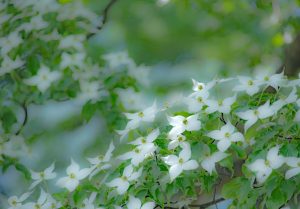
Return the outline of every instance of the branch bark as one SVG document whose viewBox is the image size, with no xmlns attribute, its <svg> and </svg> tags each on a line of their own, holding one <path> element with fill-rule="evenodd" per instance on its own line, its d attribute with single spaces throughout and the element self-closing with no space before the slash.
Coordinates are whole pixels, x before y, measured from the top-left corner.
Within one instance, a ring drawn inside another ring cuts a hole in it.
<svg viewBox="0 0 300 209">
<path fill-rule="evenodd" d="M 102 13 L 103 18 L 100 25 L 96 28 L 99 30 L 101 30 L 107 21 L 108 20 L 108 16 L 109 12 L 112 7 L 117 1 L 118 0 L 110 0 L 109 2 L 104 9 Z M 97 33 L 91 33 L 87 35 L 87 39 L 89 39 Z"/>
</svg>

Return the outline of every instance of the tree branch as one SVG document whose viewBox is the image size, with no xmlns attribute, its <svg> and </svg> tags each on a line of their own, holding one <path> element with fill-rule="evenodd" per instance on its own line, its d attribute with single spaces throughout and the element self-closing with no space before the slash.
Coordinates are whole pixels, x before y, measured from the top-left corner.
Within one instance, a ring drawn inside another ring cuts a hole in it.
<svg viewBox="0 0 300 209">
<path fill-rule="evenodd" d="M 22 124 L 19 129 L 16 133 L 16 135 L 19 135 L 22 130 L 26 124 L 28 120 L 28 110 L 26 105 L 24 101 L 23 105 L 22 103 L 21 106 L 23 108 L 24 112 L 24 119 Z"/>
<path fill-rule="evenodd" d="M 117 1 L 118 0 L 110 0 L 109 2 L 104 9 L 102 13 L 103 18 L 100 25 L 96 28 L 99 30 L 101 30 L 107 21 L 109 12 L 112 7 Z M 89 39 L 97 33 L 91 33 L 87 35 L 87 39 Z"/>
</svg>

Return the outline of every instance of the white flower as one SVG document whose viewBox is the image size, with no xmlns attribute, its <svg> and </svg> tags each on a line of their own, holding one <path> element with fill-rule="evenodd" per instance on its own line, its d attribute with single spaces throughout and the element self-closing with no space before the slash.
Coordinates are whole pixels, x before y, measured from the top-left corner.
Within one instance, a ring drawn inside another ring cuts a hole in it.
<svg viewBox="0 0 300 209">
<path fill-rule="evenodd" d="M 42 93 L 46 91 L 51 85 L 52 83 L 56 81 L 61 77 L 61 73 L 57 71 L 50 71 L 50 70 L 47 66 L 43 65 L 42 65 L 40 69 L 38 71 L 37 75 L 34 76 L 30 78 L 24 80 L 24 83 L 31 86 L 37 86 L 37 87 Z"/>
<path fill-rule="evenodd" d="M 138 127 L 141 123 L 142 122 L 153 122 L 155 118 L 156 113 L 158 112 L 156 104 L 156 102 L 154 102 L 152 106 L 147 108 L 144 110 L 139 112 L 133 113 L 124 113 L 127 118 L 129 121 L 126 126 L 124 130 L 118 130 L 117 133 L 119 133 L 121 136 L 121 140 L 126 136 L 129 131 L 134 129 Z"/>
<path fill-rule="evenodd" d="M 196 160 L 190 160 L 191 156 L 191 149 L 189 144 L 187 143 L 186 143 L 182 145 L 183 150 L 179 153 L 179 157 L 178 157 L 175 155 L 170 155 L 166 157 L 163 157 L 164 162 L 170 166 L 169 173 L 171 181 L 172 181 L 177 177 L 185 170 L 193 170 L 197 168 L 199 166 Z"/>
<path fill-rule="evenodd" d="M 207 84 L 199 82 L 193 79 L 192 78 L 193 86 L 193 91 L 200 93 L 199 92 L 205 93 L 203 92 L 208 92 L 208 90 L 215 86 L 217 82 L 218 81 L 214 80 L 210 82 L 207 83 Z"/>
<path fill-rule="evenodd" d="M 147 202 L 142 205 L 141 200 L 131 195 L 129 196 L 129 200 L 127 204 L 127 208 L 130 209 L 154 209 L 155 205 L 155 203 L 153 202 Z"/>
<path fill-rule="evenodd" d="M 4 56 L 1 64 L 0 71 L 0 76 L 5 75 L 3 74 L 9 73 L 15 69 L 19 68 L 24 65 L 24 61 L 22 60 L 18 57 L 15 58 L 15 60 L 13 60 L 9 57 L 8 56 Z"/>
<path fill-rule="evenodd" d="M 247 110 L 244 112 L 240 112 L 236 113 L 238 117 L 239 117 L 244 120 L 246 120 L 245 127 L 245 131 L 246 131 L 254 124 L 255 124 L 258 119 L 262 119 L 267 118 L 273 115 L 274 115 L 274 109 L 270 106 L 270 102 L 268 101 L 263 105 L 258 107 L 257 109 L 253 110 Z"/>
<path fill-rule="evenodd" d="M 198 114 L 194 114 L 196 115 L 193 115 L 186 117 L 180 115 L 171 117 L 169 115 L 167 118 L 169 122 L 170 125 L 173 126 L 173 127 L 169 133 L 169 136 L 175 136 L 184 132 L 185 131 L 196 131 L 200 129 L 201 127 L 201 123 L 198 119 Z"/>
<path fill-rule="evenodd" d="M 131 164 L 124 168 L 123 175 L 120 177 L 115 179 L 108 183 L 107 184 L 108 187 L 116 187 L 117 192 L 121 195 L 125 193 L 129 187 L 130 186 L 130 182 L 135 180 L 140 177 L 141 173 L 142 175 L 142 169 L 144 168 L 141 168 L 136 172 L 133 171 L 133 167 Z"/>
<path fill-rule="evenodd" d="M 248 168 L 256 174 L 256 178 L 259 184 L 263 183 L 270 175 L 271 174 L 273 169 L 276 169 L 282 166 L 282 165 L 285 161 L 284 157 L 278 154 L 280 146 L 275 146 L 268 151 L 266 159 L 258 159 L 249 165 L 248 164 Z"/>
<path fill-rule="evenodd" d="M 70 35 L 66 36 L 61 39 L 58 47 L 61 49 L 64 49 L 73 48 L 79 51 L 83 50 L 83 42 L 86 38 L 87 37 L 81 34 L 80 34 L 78 35 Z"/>
<path fill-rule="evenodd" d="M 112 156 L 112 153 L 115 148 L 114 144 L 111 142 L 107 151 L 105 155 L 104 156 L 100 155 L 94 158 L 88 158 L 87 160 L 92 164 L 93 170 L 90 174 L 90 178 L 92 177 L 102 170 L 107 169 L 111 167 L 110 161 Z"/>
<path fill-rule="evenodd" d="M 288 170 L 285 175 L 285 179 L 289 179 L 299 174 L 300 172 L 300 158 L 292 157 L 289 157 L 285 158 L 285 161 L 287 165 L 291 167 L 292 168 Z"/>
<path fill-rule="evenodd" d="M 217 111 L 225 114 L 229 114 L 231 110 L 231 106 L 236 100 L 236 94 L 235 96 L 226 98 L 223 100 L 208 100 L 207 99 L 206 104 L 208 107 L 204 110 L 209 114 Z"/>
<path fill-rule="evenodd" d="M 118 95 L 120 100 L 121 100 L 122 104 L 126 110 L 138 110 L 143 108 L 144 106 L 145 108 L 145 98 L 143 98 L 143 95 L 139 92 L 134 91 L 133 88 L 129 88 L 125 89 L 119 89 L 116 91 Z"/>
<path fill-rule="evenodd" d="M 133 61 L 128 57 L 128 53 L 125 51 L 123 52 L 119 52 L 107 54 L 103 56 L 103 60 L 104 59 L 108 62 L 109 68 L 114 69 L 124 65 L 126 66 L 130 66 L 135 65 Z"/>
<path fill-rule="evenodd" d="M 186 138 L 184 135 L 180 134 L 176 135 L 169 135 L 169 137 L 171 140 L 168 146 L 169 151 L 170 150 L 174 149 L 180 145 L 183 145 L 184 142 L 185 144 Z"/>
<path fill-rule="evenodd" d="M 23 202 L 30 196 L 32 192 L 29 192 L 25 193 L 19 197 L 15 196 L 12 196 L 8 198 L 8 203 L 10 207 L 7 209 L 17 209 L 21 208 Z"/>
<path fill-rule="evenodd" d="M 275 90 L 278 90 L 279 87 L 284 85 L 286 82 L 286 80 L 284 76 L 284 72 L 282 72 L 279 74 L 275 74 L 270 76 L 267 72 L 263 72 L 257 76 L 257 79 L 260 84 L 268 86 L 272 86 Z"/>
<path fill-rule="evenodd" d="M 216 171 L 215 164 L 220 161 L 227 157 L 229 155 L 227 154 L 219 151 L 217 152 L 216 152 L 209 156 L 205 157 L 201 163 L 202 168 L 204 169 L 211 175 L 213 171 Z"/>
<path fill-rule="evenodd" d="M 159 133 L 159 129 L 155 129 L 146 137 L 140 137 L 132 142 L 130 142 L 130 144 L 137 145 L 134 150 L 126 153 L 118 157 L 118 159 L 124 160 L 131 159 L 131 163 L 136 166 L 140 163 L 146 158 L 152 154 L 156 149 L 155 145 L 153 143 L 154 140 L 158 137 Z"/>
<path fill-rule="evenodd" d="M 68 176 L 60 178 L 57 182 L 57 185 L 61 187 L 65 187 L 67 189 L 71 192 L 75 190 L 81 180 L 85 178 L 90 174 L 91 170 L 92 169 L 88 168 L 80 169 L 79 165 L 72 159 L 71 158 L 71 162 L 70 166 L 67 167 L 66 172 Z"/>
<path fill-rule="evenodd" d="M 203 106 L 206 105 L 206 102 L 209 96 L 209 95 L 208 91 L 198 91 L 200 92 L 195 92 L 190 95 L 185 100 L 185 102 L 188 106 L 188 111 L 193 113 L 202 110 Z"/>
<path fill-rule="evenodd" d="M 101 88 L 103 88 L 103 87 L 99 81 L 82 81 L 84 80 L 80 81 L 80 87 L 81 91 L 78 96 L 77 98 L 80 103 L 84 103 L 90 101 L 94 103 L 95 102 L 102 98 L 103 96 L 107 95 L 107 92 Z"/>
<path fill-rule="evenodd" d="M 96 191 L 95 193 L 94 191 L 90 196 L 89 198 L 85 198 L 82 203 L 80 207 L 78 208 L 83 209 L 102 209 L 99 207 L 95 207 L 94 203 L 92 202 L 94 202 L 97 195 Z"/>
<path fill-rule="evenodd" d="M 42 16 L 41 15 L 37 15 L 37 16 L 32 17 L 30 21 L 31 22 L 25 23 L 24 23 L 16 30 L 20 31 L 23 30 L 27 32 L 27 33 L 34 30 L 40 30 L 45 28 L 48 27 L 48 22 L 44 21 Z"/>
<path fill-rule="evenodd" d="M 272 104 L 272 109 L 275 111 L 273 112 L 278 112 L 282 107 L 288 104 L 296 102 L 296 101 L 298 98 L 296 90 L 296 88 L 294 87 L 290 94 L 286 98 L 282 99 L 282 98 L 276 101 Z"/>
<path fill-rule="evenodd" d="M 234 91 L 239 91 L 237 92 L 246 91 L 247 94 L 251 96 L 258 92 L 261 84 L 262 83 L 256 80 L 253 80 L 252 78 L 244 76 L 238 76 L 238 81 L 239 79 L 240 84 L 234 87 L 233 90 Z"/>
<path fill-rule="evenodd" d="M 48 195 L 47 198 L 47 202 L 45 204 L 45 208 L 48 209 L 58 209 L 62 207 L 62 203 L 56 200 L 50 195 Z"/>
<path fill-rule="evenodd" d="M 64 69 L 68 67 L 72 67 L 77 66 L 75 67 L 83 68 L 84 66 L 84 62 L 86 54 L 84 53 L 75 53 L 71 54 L 67 53 L 64 52 L 61 57 L 61 61 L 60 66 L 61 69 Z"/>
<path fill-rule="evenodd" d="M 21 41 L 23 41 L 18 32 L 11 32 L 10 34 L 5 37 L 0 38 L 1 52 L 2 56 L 6 56 L 8 52 L 12 51 L 10 50 L 16 47 L 20 44 L 23 42 Z"/>
<path fill-rule="evenodd" d="M 6 141 L 3 145 L 3 154 L 7 155 L 11 157 L 23 157 L 27 155 L 28 155 L 29 151 L 28 147 L 26 145 L 25 140 L 22 136 L 18 135 L 12 135 L 10 136 L 9 137 L 9 141 Z"/>
<path fill-rule="evenodd" d="M 38 202 L 29 202 L 25 204 L 24 205 L 24 209 L 47 209 L 49 208 L 47 204 L 46 205 L 47 201 L 47 198 L 49 194 L 45 192 L 45 191 L 41 189 L 41 192 L 39 197 L 37 201 Z"/>
<path fill-rule="evenodd" d="M 141 66 L 137 66 L 131 65 L 131 67 L 129 69 L 128 74 L 134 78 L 140 83 L 145 86 L 149 86 L 149 81 L 148 77 L 150 70 L 150 68 L 142 65 Z"/>
<path fill-rule="evenodd" d="M 218 141 L 217 146 L 219 150 L 219 151 L 224 152 L 229 148 L 232 142 L 244 141 L 244 136 L 239 132 L 235 132 L 235 127 L 228 121 L 226 125 L 223 126 L 220 130 L 216 130 L 212 131 L 209 133 L 208 134 L 209 137 L 214 139 Z"/>
<path fill-rule="evenodd" d="M 56 173 L 54 172 L 53 171 L 55 167 L 54 163 L 52 164 L 51 165 L 51 166 L 47 168 L 43 171 L 39 172 L 35 172 L 31 170 L 30 173 L 31 171 L 31 177 L 34 181 L 29 188 L 29 190 L 33 189 L 36 186 L 43 181 L 52 179 L 56 177 Z"/>
</svg>

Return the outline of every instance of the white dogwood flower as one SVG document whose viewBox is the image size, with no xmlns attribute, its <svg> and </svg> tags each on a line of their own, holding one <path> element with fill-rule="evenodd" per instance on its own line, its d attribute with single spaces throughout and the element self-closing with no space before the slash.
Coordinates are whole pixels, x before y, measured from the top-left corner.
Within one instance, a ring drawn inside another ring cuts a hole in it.
<svg viewBox="0 0 300 209">
<path fill-rule="evenodd" d="M 0 76 L 5 75 L 3 74 L 9 73 L 14 70 L 23 66 L 25 62 L 18 57 L 17 57 L 13 60 L 8 56 L 4 56 L 1 64 L 0 71 Z"/>
<path fill-rule="evenodd" d="M 228 154 L 218 151 L 219 152 L 215 152 L 212 154 L 207 156 L 202 160 L 201 165 L 203 169 L 204 169 L 211 175 L 213 171 L 216 171 L 215 164 L 220 161 L 227 157 L 228 155 Z"/>
<path fill-rule="evenodd" d="M 142 204 L 141 200 L 131 195 L 129 196 L 129 200 L 127 204 L 126 205 L 128 209 L 154 209 L 155 205 L 155 202 L 147 202 L 143 204 Z"/>
<path fill-rule="evenodd" d="M 24 204 L 23 208 L 26 209 L 45 209 L 49 208 L 47 202 L 47 198 L 49 194 L 47 193 L 42 189 L 41 188 L 41 192 L 39 197 L 37 201 L 38 202 L 29 202 L 25 204 Z"/>
<path fill-rule="evenodd" d="M 296 88 L 294 87 L 289 95 L 285 98 L 280 98 L 280 99 L 276 101 L 271 105 L 273 110 L 275 111 L 273 112 L 278 112 L 282 107 L 288 104 L 296 102 L 296 101 L 298 98 L 296 90 Z"/>
<path fill-rule="evenodd" d="M 217 81 L 215 80 L 213 80 L 205 84 L 206 83 L 202 83 L 197 81 L 193 79 L 192 78 L 193 86 L 193 91 L 196 92 L 208 92 L 208 90 L 209 90 L 216 85 Z"/>
<path fill-rule="evenodd" d="M 256 109 L 252 110 L 247 110 L 244 112 L 240 112 L 236 113 L 238 117 L 239 117 L 244 120 L 246 120 L 245 127 L 245 131 L 246 131 L 254 124 L 255 124 L 258 119 L 264 119 L 269 117 L 273 115 L 274 114 L 274 110 L 271 105 L 270 107 L 270 103 L 268 100 L 264 105 L 260 106 Z"/>
<path fill-rule="evenodd" d="M 8 200 L 9 208 L 7 209 L 17 209 L 21 208 L 23 204 L 22 203 L 30 196 L 32 192 L 29 192 L 22 194 L 20 197 L 14 196 L 9 197 Z"/>
<path fill-rule="evenodd" d="M 63 49 L 73 48 L 79 51 L 83 50 L 83 42 L 86 38 L 86 36 L 85 36 L 81 34 L 77 35 L 69 35 L 61 38 L 60 41 L 58 48 Z"/>
<path fill-rule="evenodd" d="M 267 154 L 266 159 L 258 159 L 249 165 L 248 166 L 249 169 L 256 174 L 256 178 L 259 184 L 263 183 L 270 175 L 272 173 L 273 169 L 276 169 L 282 166 L 285 161 L 285 158 L 282 156 L 278 154 L 280 146 L 275 146 L 269 150 Z"/>
<path fill-rule="evenodd" d="M 200 111 L 206 104 L 207 98 L 208 100 L 209 95 L 208 91 L 201 91 L 199 92 L 195 92 L 190 95 L 185 100 L 185 102 L 188 106 L 188 111 L 193 113 L 196 112 Z"/>
<path fill-rule="evenodd" d="M 289 179 L 299 174 L 300 172 L 300 158 L 292 157 L 289 157 L 285 158 L 285 161 L 288 166 L 292 168 L 287 171 L 286 170 L 285 179 Z"/>
<path fill-rule="evenodd" d="M 267 86 L 271 86 L 276 90 L 278 90 L 279 87 L 284 85 L 286 82 L 285 75 L 284 77 L 284 72 L 282 72 L 278 74 L 269 75 L 267 72 L 263 72 L 259 74 L 258 73 L 257 80 L 258 82 L 263 85 Z"/>
<path fill-rule="evenodd" d="M 143 167 L 142 169 L 141 167 L 137 172 L 134 172 L 133 166 L 131 164 L 124 168 L 123 174 L 122 176 L 112 180 L 112 181 L 106 184 L 109 187 L 116 187 L 117 192 L 121 195 L 125 193 L 129 187 L 130 186 L 130 182 L 136 180 L 141 176 Z"/>
<path fill-rule="evenodd" d="M 257 81 L 258 80 L 253 80 L 252 78 L 244 76 L 238 76 L 238 79 L 240 84 L 234 87 L 233 90 L 233 91 L 244 92 L 244 91 L 249 95 L 251 96 L 258 92 L 260 88 L 261 82 Z"/>
<path fill-rule="evenodd" d="M 54 163 L 52 164 L 47 168 L 43 171 L 39 172 L 35 172 L 31 170 L 30 173 L 31 171 L 31 177 L 34 181 L 29 188 L 29 190 L 33 189 L 36 186 L 43 181 L 53 179 L 56 177 L 56 173 L 54 172 L 53 171 L 55 167 Z"/>
<path fill-rule="evenodd" d="M 104 59 L 108 62 L 109 68 L 114 69 L 119 67 L 120 66 L 127 65 L 125 66 L 130 66 L 134 65 L 134 63 L 129 57 L 127 52 L 125 51 L 121 51 L 123 52 L 117 52 L 104 55 L 103 54 L 103 59 Z"/>
<path fill-rule="evenodd" d="M 84 199 L 82 202 L 82 203 L 79 207 L 79 209 L 103 209 L 100 207 L 95 207 L 94 202 L 97 195 L 96 191 L 95 193 L 94 191 L 89 197 Z"/>
<path fill-rule="evenodd" d="M 219 150 L 219 151 L 224 152 L 229 148 L 232 142 L 244 141 L 244 136 L 239 132 L 235 132 L 235 127 L 228 121 L 220 130 L 216 130 L 212 131 L 207 134 L 209 137 L 214 139 L 218 141 L 217 146 Z"/>
<path fill-rule="evenodd" d="M 148 144 L 152 144 L 155 139 L 159 136 L 160 132 L 158 128 L 156 129 L 155 129 L 145 137 L 140 137 L 135 140 L 129 143 L 131 144 L 140 146 L 143 145 Z"/>
<path fill-rule="evenodd" d="M 79 165 L 72 159 L 71 158 L 71 162 L 70 166 L 68 166 L 66 170 L 67 176 L 65 177 L 60 178 L 57 182 L 57 185 L 61 187 L 63 187 L 67 189 L 71 192 L 75 190 L 81 180 L 85 178 L 90 174 L 91 170 L 92 169 L 88 168 L 80 169 Z"/>
<path fill-rule="evenodd" d="M 196 131 L 200 129 L 201 127 L 201 123 L 198 119 L 198 114 L 196 114 L 186 117 L 180 115 L 171 117 L 169 116 L 167 116 L 169 123 L 173 127 L 169 133 L 169 136 L 175 136 L 184 132 L 185 131 Z"/>
<path fill-rule="evenodd" d="M 20 45 L 22 42 L 23 41 L 21 37 L 18 32 L 11 32 L 10 34 L 5 37 L 0 38 L 1 51 L 1 55 L 4 56 L 6 56 L 8 52 L 12 51 L 10 50 Z"/>
<path fill-rule="evenodd" d="M 186 137 L 184 135 L 180 134 L 177 135 L 169 135 L 169 138 L 172 140 L 169 142 L 168 149 L 170 150 L 174 149 L 179 146 L 184 144 L 182 143 L 185 143 L 186 139 Z"/>
<path fill-rule="evenodd" d="M 43 65 L 42 65 L 38 71 L 37 75 L 34 76 L 30 78 L 24 80 L 24 83 L 31 86 L 37 86 L 37 87 L 42 93 L 46 91 L 51 85 L 52 83 L 56 81 L 61 77 L 61 73 L 57 71 L 50 71 L 50 70 L 47 66 Z"/>
<path fill-rule="evenodd" d="M 84 62 L 86 55 L 85 53 L 75 53 L 71 54 L 64 52 L 61 57 L 61 61 L 60 66 L 61 69 L 64 69 L 68 67 L 79 67 L 79 68 L 84 66 Z"/>
<path fill-rule="evenodd" d="M 129 121 L 126 126 L 124 130 L 118 130 L 117 133 L 121 135 L 121 140 L 126 136 L 129 131 L 134 129 L 138 128 L 142 121 L 143 122 L 153 122 L 158 111 L 157 106 L 155 101 L 152 106 L 149 107 L 142 111 L 134 113 L 125 113 L 125 115 Z"/>
<path fill-rule="evenodd" d="M 207 99 L 206 104 L 208 107 L 204 110 L 209 114 L 213 113 L 217 111 L 225 114 L 229 114 L 230 113 L 232 104 L 236 101 L 236 94 L 235 96 L 226 98 L 225 99 L 217 100 L 208 100 Z"/>
<path fill-rule="evenodd" d="M 110 161 L 112 156 L 112 152 L 114 151 L 115 147 L 113 143 L 114 142 L 111 142 L 107 151 L 104 156 L 100 155 L 96 157 L 92 158 L 88 158 L 87 160 L 91 163 L 93 172 L 92 170 L 91 174 L 90 172 L 89 178 L 91 178 L 102 170 L 107 169 L 111 167 Z"/>
<path fill-rule="evenodd" d="M 93 103 L 94 103 L 99 100 L 104 96 L 108 94 L 107 93 L 104 89 L 103 91 L 103 87 L 99 81 L 91 81 L 81 80 L 80 83 L 80 91 L 77 97 L 77 101 L 78 99 L 79 103 L 83 103 L 83 104 L 89 101 L 90 101 Z"/>
<path fill-rule="evenodd" d="M 190 160 L 191 156 L 191 149 L 189 144 L 187 143 L 186 143 L 182 145 L 182 149 L 180 153 L 179 152 L 179 157 L 175 155 L 171 155 L 162 158 L 164 162 L 170 166 L 169 173 L 171 181 L 172 181 L 177 177 L 185 170 L 193 170 L 197 168 L 199 166 L 196 160 Z"/>
<path fill-rule="evenodd" d="M 141 145 L 140 145 L 135 148 L 131 151 L 119 156 L 118 159 L 123 160 L 131 159 L 131 163 L 135 166 L 137 166 L 142 162 L 156 150 L 156 146 L 152 143 L 146 143 Z"/>
</svg>

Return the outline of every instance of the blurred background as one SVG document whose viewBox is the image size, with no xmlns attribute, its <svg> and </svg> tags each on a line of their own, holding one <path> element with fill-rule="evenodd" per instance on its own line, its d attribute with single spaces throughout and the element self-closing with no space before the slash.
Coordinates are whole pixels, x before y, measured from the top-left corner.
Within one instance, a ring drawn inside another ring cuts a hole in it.
<svg viewBox="0 0 300 209">
<path fill-rule="evenodd" d="M 147 98 L 142 100 L 146 105 L 150 105 L 156 98 L 161 104 L 169 100 L 176 100 L 177 95 L 187 95 L 192 86 L 191 78 L 204 82 L 213 79 L 241 75 L 252 75 L 259 71 L 268 71 L 273 73 L 282 70 L 284 65 L 289 75 L 298 76 L 300 40 L 296 38 L 300 32 L 300 0 L 252 0 L 246 1 L 224 0 L 220 1 L 214 0 L 118 0 L 109 8 L 107 21 L 101 30 L 87 42 L 87 48 L 91 57 L 100 58 L 104 54 L 122 51 L 127 51 L 130 57 L 139 65 L 143 65 L 149 69 L 148 74 L 149 84 L 142 88 L 142 92 L 147 93 Z M 109 140 L 118 140 L 105 125 L 101 116 L 95 114 L 89 122 L 84 122 L 80 119 L 81 107 L 71 101 L 61 102 L 52 101 L 42 105 L 30 105 L 28 109 L 28 123 L 24 129 L 24 138 L 30 137 L 30 155 L 23 156 L 21 162 L 34 170 L 40 170 L 46 168 L 55 160 L 57 168 L 63 170 L 70 162 L 71 157 L 83 165 L 88 165 L 84 157 L 92 157 L 107 150 Z M 24 181 L 24 176 L 13 167 L 9 167 L 7 173 L 1 174 L 0 187 L 3 196 L 22 193 L 31 182 Z M 86 5 L 92 10 L 100 14 L 110 1 L 87 0 Z M 24 114 L 19 106 L 18 111 L 18 121 L 22 121 Z"/>
</svg>

